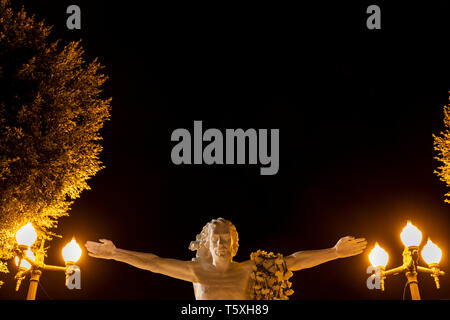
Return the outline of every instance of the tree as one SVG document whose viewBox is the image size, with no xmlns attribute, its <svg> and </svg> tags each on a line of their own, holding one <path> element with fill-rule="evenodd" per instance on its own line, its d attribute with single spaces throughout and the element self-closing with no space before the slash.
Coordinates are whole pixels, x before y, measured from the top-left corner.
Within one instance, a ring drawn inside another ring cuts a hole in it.
<svg viewBox="0 0 450 320">
<path fill-rule="evenodd" d="M 103 85 L 108 76 L 100 72 L 103 68 L 97 60 L 86 62 L 83 57 L 84 53 L 79 41 L 62 46 L 59 41 L 49 41 L 51 27 L 45 26 L 43 21 L 37 22 L 34 16 L 29 16 L 23 9 L 16 11 L 11 7 L 8 0 L 0 0 L 0 271 L 7 272 L 5 261 L 13 257 L 15 240 L 14 236 L 19 227 L 30 221 L 39 230 L 42 238 L 48 240 L 57 235 L 51 230 L 57 226 L 58 218 L 66 216 L 74 199 L 78 198 L 83 190 L 90 189 L 86 181 L 103 168 L 99 155 L 102 150 L 100 130 L 110 115 L 110 99 L 101 99 Z"/>
<path fill-rule="evenodd" d="M 443 163 L 435 172 L 440 178 L 440 180 L 445 182 L 448 188 L 450 185 L 450 104 L 444 106 L 444 121 L 445 131 L 441 132 L 439 136 L 433 135 L 434 141 L 434 149 L 438 151 L 438 155 L 434 158 Z M 445 194 L 445 202 L 450 203 L 450 192 Z"/>
</svg>

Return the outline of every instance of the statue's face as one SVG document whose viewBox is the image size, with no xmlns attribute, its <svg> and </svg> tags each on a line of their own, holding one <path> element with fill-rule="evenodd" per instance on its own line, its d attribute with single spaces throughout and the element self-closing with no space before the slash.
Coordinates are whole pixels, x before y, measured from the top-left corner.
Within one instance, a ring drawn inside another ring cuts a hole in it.
<svg viewBox="0 0 450 320">
<path fill-rule="evenodd" d="M 224 223 L 217 223 L 210 226 L 209 241 L 209 247 L 211 254 L 216 257 L 232 257 L 232 249 L 233 241 L 231 236 L 230 229 L 228 225 Z"/>
</svg>

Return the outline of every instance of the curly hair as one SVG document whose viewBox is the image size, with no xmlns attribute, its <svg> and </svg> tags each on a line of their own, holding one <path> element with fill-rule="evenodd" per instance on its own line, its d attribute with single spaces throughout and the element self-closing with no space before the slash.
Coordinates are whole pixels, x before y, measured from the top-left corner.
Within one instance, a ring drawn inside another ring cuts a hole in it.
<svg viewBox="0 0 450 320">
<path fill-rule="evenodd" d="M 207 260 L 211 259 L 211 255 L 209 249 L 209 234 L 211 229 L 210 226 L 221 223 L 228 225 L 230 230 L 230 234 L 233 241 L 232 243 L 231 254 L 233 258 L 236 254 L 239 246 L 238 240 L 239 242 L 238 234 L 236 228 L 230 221 L 220 217 L 221 218 L 213 219 L 209 222 L 203 227 L 201 232 L 196 236 L 196 240 L 190 243 L 189 248 L 192 251 L 196 251 L 196 257 L 192 260 Z"/>
</svg>

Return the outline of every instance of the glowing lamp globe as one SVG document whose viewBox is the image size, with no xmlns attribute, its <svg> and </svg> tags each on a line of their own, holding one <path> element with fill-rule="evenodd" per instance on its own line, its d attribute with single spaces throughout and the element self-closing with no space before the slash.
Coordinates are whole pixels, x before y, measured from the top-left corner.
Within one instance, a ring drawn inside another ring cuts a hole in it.
<svg viewBox="0 0 450 320">
<path fill-rule="evenodd" d="M 35 242 L 37 238 L 37 234 L 31 223 L 29 222 L 24 226 L 19 229 L 16 233 L 16 240 L 19 245 L 23 245 L 29 247 Z"/>
<path fill-rule="evenodd" d="M 15 263 L 19 268 L 22 267 L 26 269 L 27 269 L 31 268 L 31 264 L 27 261 L 23 259 L 22 260 L 19 267 L 19 264 L 18 266 L 19 260 L 19 259 L 16 255 L 15 259 Z M 35 256 L 34 255 L 30 249 L 28 249 L 25 254 L 30 259 L 34 261 L 35 260 Z"/>
<path fill-rule="evenodd" d="M 422 234 L 420 230 L 416 227 L 409 221 L 408 221 L 406 226 L 403 229 L 400 235 L 401 239 L 401 240 L 406 247 L 417 246 L 419 246 L 421 242 L 422 238 Z"/>
<path fill-rule="evenodd" d="M 77 243 L 75 239 L 74 238 L 63 248 L 62 252 L 63 258 L 66 263 L 70 262 L 72 263 L 76 263 L 79 259 L 81 257 L 82 251 L 80 247 Z"/>
<path fill-rule="evenodd" d="M 376 243 L 369 255 L 369 260 L 374 267 L 386 267 L 389 257 L 387 252 Z"/>
<path fill-rule="evenodd" d="M 427 243 L 424 247 L 422 251 L 422 256 L 425 261 L 428 265 L 433 264 L 439 264 L 440 261 L 442 257 L 442 250 L 435 244 L 434 244 L 429 238 Z"/>
</svg>

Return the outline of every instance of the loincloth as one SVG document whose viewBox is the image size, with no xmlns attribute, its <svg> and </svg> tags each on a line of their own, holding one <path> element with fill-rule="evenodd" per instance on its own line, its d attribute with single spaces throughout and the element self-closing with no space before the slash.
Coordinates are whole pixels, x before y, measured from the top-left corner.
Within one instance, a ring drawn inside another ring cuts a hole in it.
<svg viewBox="0 0 450 320">
<path fill-rule="evenodd" d="M 290 295 L 294 292 L 291 288 L 292 284 L 288 279 L 292 277 L 293 273 L 287 269 L 285 260 L 282 254 L 267 253 L 266 251 L 259 250 L 256 252 L 252 252 L 250 258 L 255 264 L 251 276 L 250 299 L 255 300 L 288 300 Z"/>
</svg>

